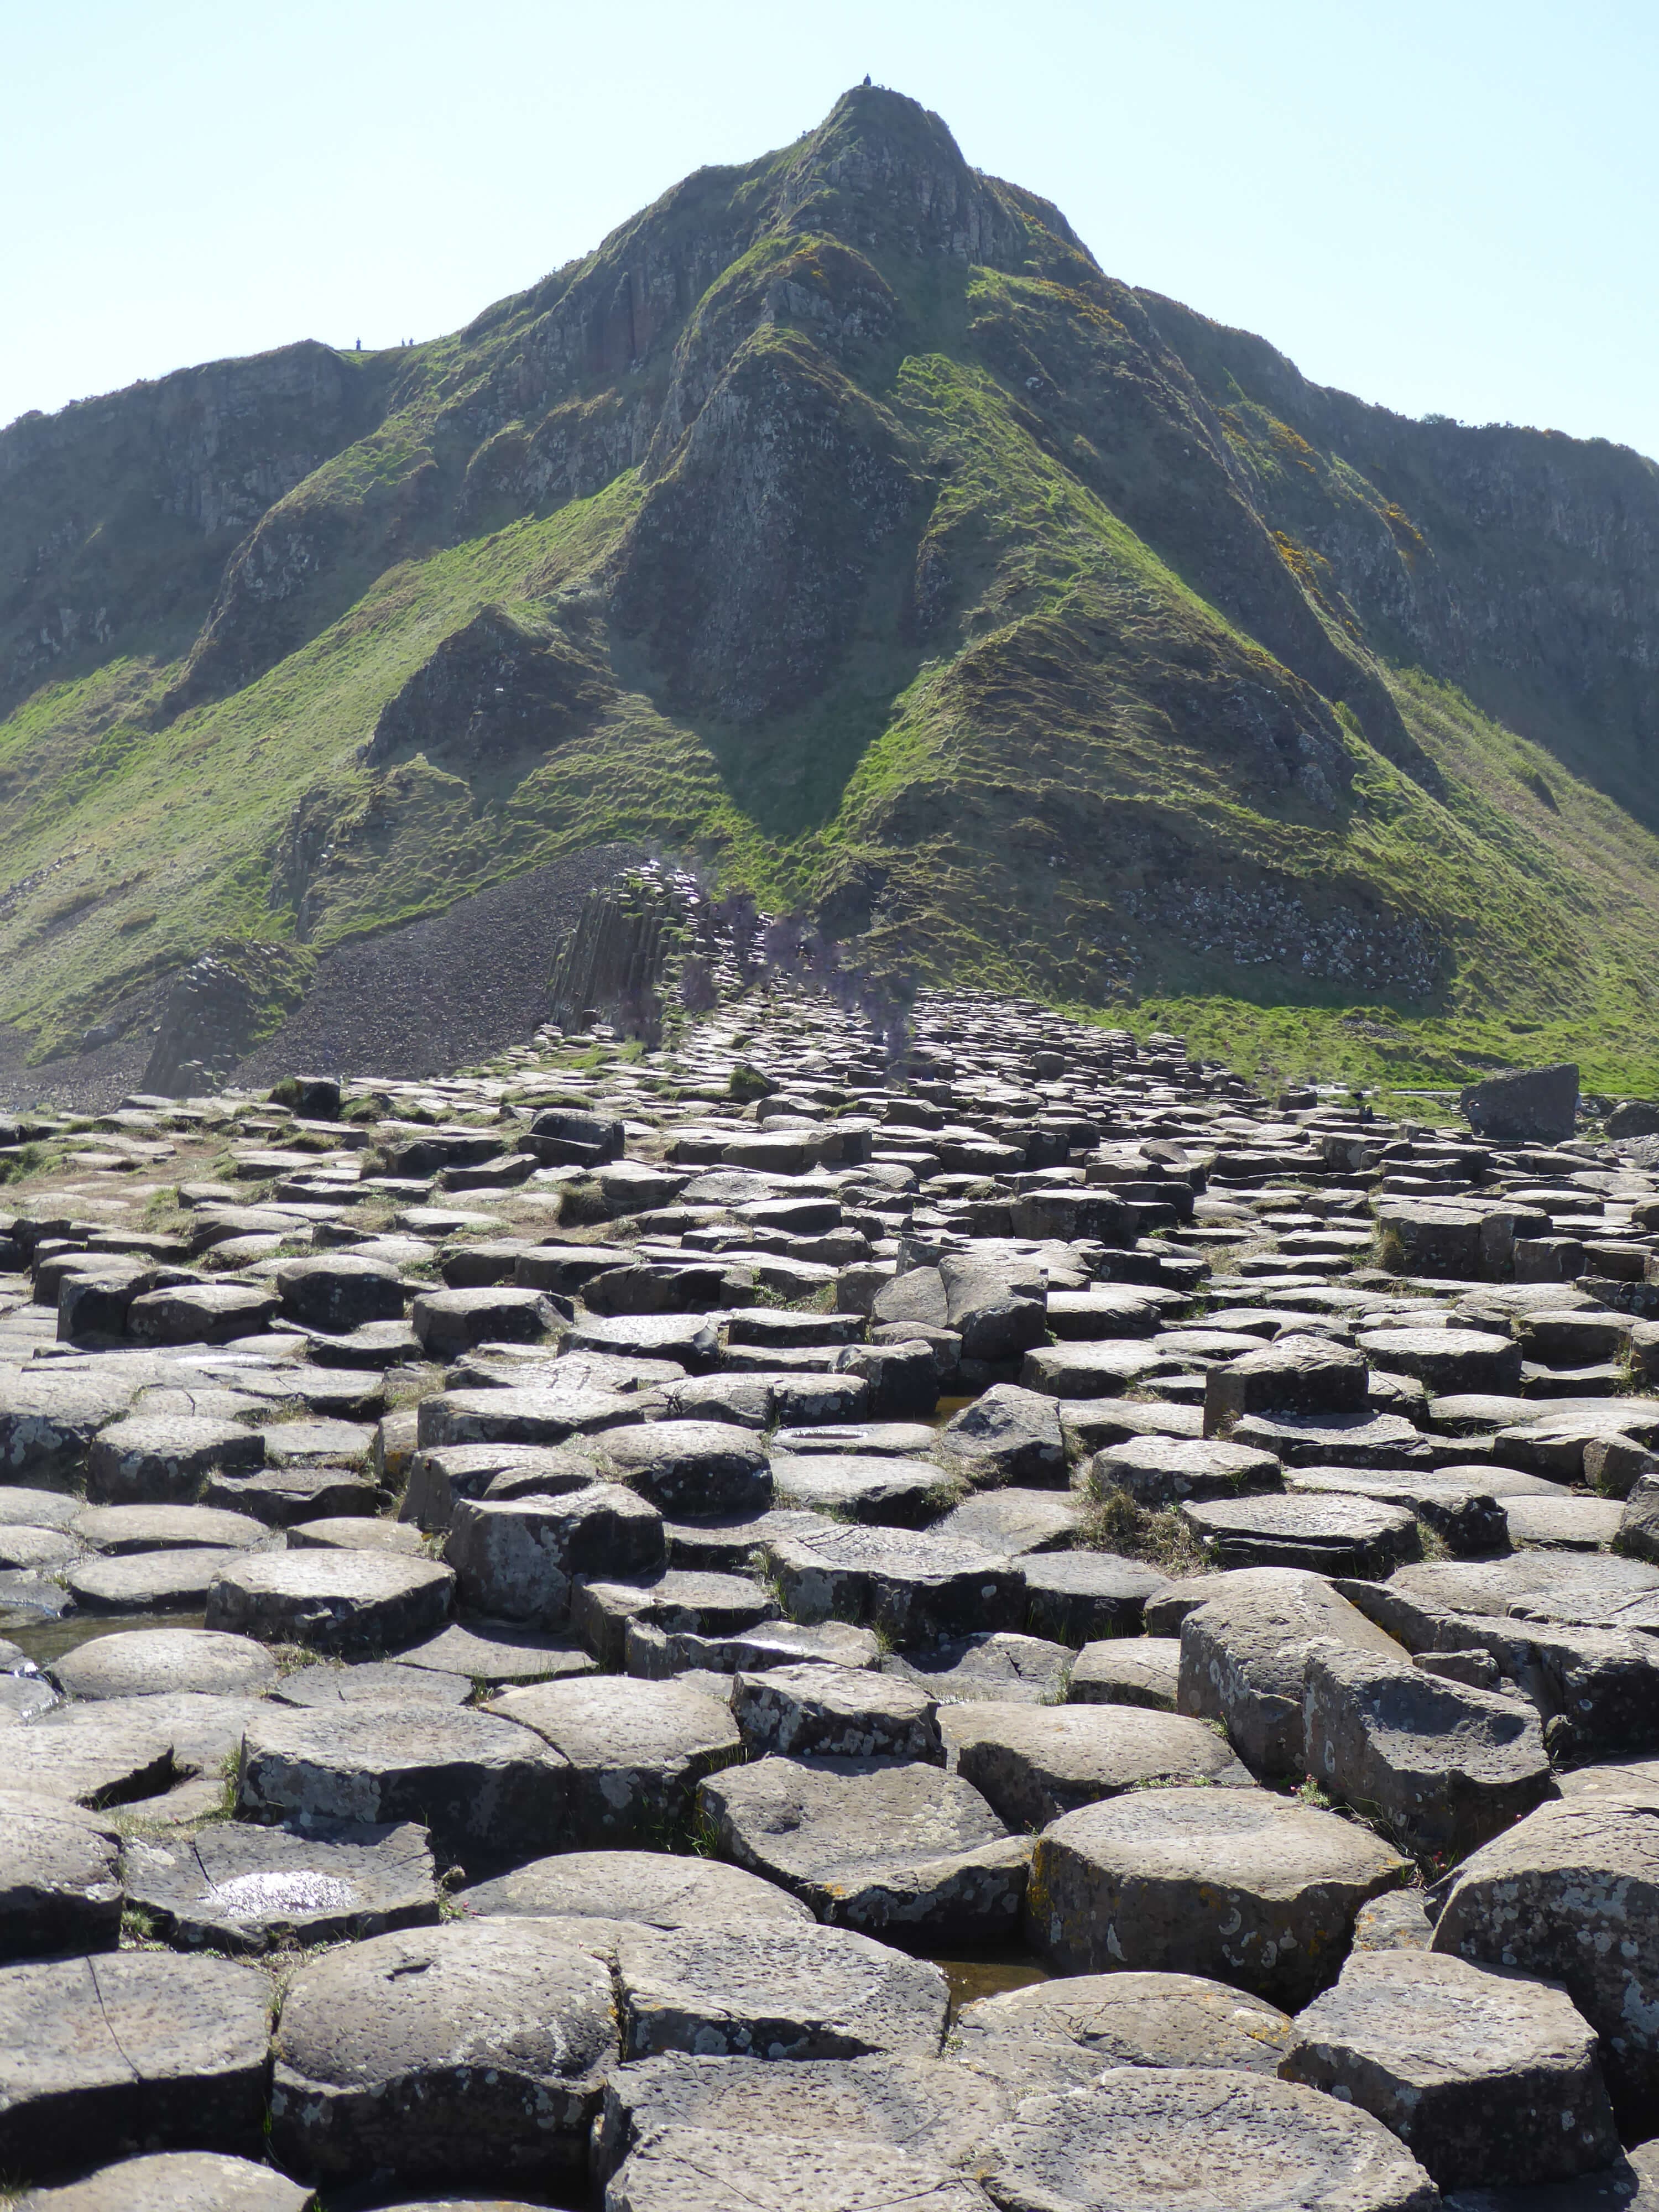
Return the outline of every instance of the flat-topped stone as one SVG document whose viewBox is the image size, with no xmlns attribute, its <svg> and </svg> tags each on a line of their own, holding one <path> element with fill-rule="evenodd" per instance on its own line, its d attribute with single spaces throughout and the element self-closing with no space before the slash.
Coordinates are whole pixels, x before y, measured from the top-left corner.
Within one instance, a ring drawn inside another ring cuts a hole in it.
<svg viewBox="0 0 1659 2212">
<path fill-rule="evenodd" d="M 933 1520 L 951 1494 L 948 1479 L 937 1465 L 925 1460 L 894 1455 L 775 1455 L 770 1463 L 775 1493 L 781 1506 L 799 1508 L 876 1526 L 919 1528 Z"/>
<path fill-rule="evenodd" d="M 0 2156 L 8 2172 L 46 2173 L 67 2165 L 112 2160 L 139 2148 L 194 2147 L 253 2154 L 259 2150 L 269 2044 L 270 1980 L 258 1970 L 216 1959 L 181 1957 L 167 1952 L 125 1951 L 0 1969 L 0 2045 L 7 2052 L 5 2087 L 0 2100 Z"/>
<path fill-rule="evenodd" d="M 122 1908 L 119 1832 L 108 1818 L 56 1797 L 6 1787 L 0 1790 L 0 1965 L 63 1953 L 113 1950 L 118 1940 Z"/>
<path fill-rule="evenodd" d="M 1301 1568 L 1314 1573 L 1381 1577 L 1419 1551 L 1420 1536 L 1414 1514 L 1401 1505 L 1338 1493 L 1298 1491 L 1288 1495 L 1188 1502 L 1180 1509 L 1184 1521 L 1224 1569 L 1258 1567 Z"/>
<path fill-rule="evenodd" d="M 283 2164 L 312 2178 L 346 2179 L 376 2172 L 405 2185 L 579 2181 L 586 2170 L 587 2130 L 617 2044 L 611 1975 L 603 1963 L 569 1941 L 556 1923 L 483 1919 L 386 1934 L 336 1950 L 302 1966 L 288 1984 L 275 2039 L 271 2096 L 272 2146 Z"/>
<path fill-rule="evenodd" d="M 942 1971 L 847 1928 L 650 1930 L 629 1935 L 618 1947 L 624 2055 L 641 2058 L 672 2051 L 781 2059 L 848 2058 L 883 2052 L 935 2057 L 939 2050 L 948 2009 L 948 1986 Z"/>
<path fill-rule="evenodd" d="M 574 1848 L 638 1844 L 679 1832 L 690 1817 L 693 1793 L 700 1779 L 743 1755 L 743 1740 L 728 1707 L 679 1682 L 592 1676 L 507 1689 L 485 1710 L 532 1731 L 557 1753 L 566 1769 L 566 1834 Z"/>
<path fill-rule="evenodd" d="M 671 2125 L 648 2129 L 606 2187 L 606 2212 L 684 2212 L 684 2207 L 741 2205 L 749 2212 L 796 2212 L 796 2208 L 834 2206 L 837 2212 L 885 2212 L 886 2207 L 927 2207 L 927 2212 L 988 2212 L 990 2201 L 975 2181 L 937 2161 L 868 2141 L 805 2140 L 795 2135 L 728 2132 L 723 2129 Z"/>
<path fill-rule="evenodd" d="M 73 1522 L 74 1534 L 90 1548 L 112 1555 L 202 1547 L 226 1549 L 250 1549 L 267 1540 L 269 1531 L 254 1518 L 204 1506 L 135 1504 L 86 1508 Z"/>
<path fill-rule="evenodd" d="M 999 2047 L 1028 2040 L 1070 2045 L 1081 2061 L 1075 2078 L 1091 2082 L 1108 2066 L 1233 2068 L 1274 2077 L 1297 2035 L 1291 2016 L 1224 1984 L 1184 1973 L 1120 1972 L 1064 1977 L 976 2000 L 963 2008 L 954 2025 L 964 2063 L 999 2066 Z"/>
<path fill-rule="evenodd" d="M 614 1850 L 561 1852 L 456 1893 L 455 1902 L 463 1912 L 613 1923 L 629 1922 L 663 1929 L 811 1924 L 809 1907 L 769 1881 L 715 1860 L 654 1850 Z"/>
<path fill-rule="evenodd" d="M 349 1704 L 463 1705 L 468 1701 L 472 1686 L 457 1676 L 429 1673 L 383 1661 L 343 1662 L 315 1658 L 311 1664 L 296 1666 L 285 1672 L 270 1693 L 276 1702 L 294 1706 L 315 1707 Z"/>
<path fill-rule="evenodd" d="M 226 1567 L 242 1561 L 246 1554 L 228 1549 L 193 1546 L 186 1548 L 149 1551 L 112 1557 L 85 1556 L 66 1570 L 64 1585 L 81 1608 L 90 1613 L 190 1613 L 209 1603 L 216 1578 Z"/>
<path fill-rule="evenodd" d="M 1601 2040 L 1601 2063 L 1619 2115 L 1627 2131 L 1643 2133 L 1659 2097 L 1659 1805 L 1647 1791 L 1584 1795 L 1542 1806 L 1470 1856 L 1443 1881 L 1433 1940 L 1434 1952 L 1559 1983 Z"/>
<path fill-rule="evenodd" d="M 319 1650 L 343 1652 L 405 1645 L 437 1630 L 449 1612 L 453 1571 L 434 1561 L 395 1558 L 367 1552 L 315 1549 L 231 1559 L 216 1576 L 208 1594 L 205 1625 L 275 1642 L 298 1642 Z"/>
<path fill-rule="evenodd" d="M 1063 1973 L 1102 1972 L 1116 1966 L 1137 1970 L 1194 1973 L 1243 1989 L 1288 2009 L 1309 2001 L 1346 1949 L 1359 1905 L 1403 1879 L 1407 1863 L 1371 1833 L 1334 1814 L 1285 1802 L 1267 1791 L 1181 1788 L 1127 1793 L 1061 1817 L 1036 1840 L 1027 1924 L 1034 1946 Z"/>
<path fill-rule="evenodd" d="M 988 1628 L 1023 1626 L 1025 1580 L 1012 1563 L 977 1546 L 926 1532 L 847 1527 L 827 1522 L 822 1533 L 776 1538 L 767 1549 L 787 1612 L 799 1621 L 848 1619 L 883 1632 L 900 1644 Z"/>
<path fill-rule="evenodd" d="M 1433 2212 L 1439 2199 L 1426 2173 L 1381 2122 L 1313 2090 L 1242 2069 L 1133 2066 L 1109 2069 L 1088 2091 L 1031 2095 L 988 2139 L 983 2156 L 987 2190 L 1001 2212 L 1090 2212 L 1109 2204 L 1114 2212 L 1170 2212 L 1179 2203 L 1272 2208 L 1273 2212 Z"/>
<path fill-rule="evenodd" d="M 592 1673 L 598 1663 L 582 1646 L 516 1623 L 474 1618 L 464 1623 L 453 1622 L 435 1636 L 393 1655 L 392 1664 L 496 1686 Z"/>
<path fill-rule="evenodd" d="M 281 1819 L 301 1826 L 352 1821 L 396 1825 L 413 1820 L 429 1828 L 435 1844 L 480 1867 L 532 1856 L 563 1825 L 568 1798 L 568 1767 L 532 1731 L 484 1713 L 434 1706 L 393 1707 L 348 1704 L 314 1709 L 271 1705 L 250 1721 L 244 1736 L 236 1788 L 239 1808 L 256 1819 Z"/>
<path fill-rule="evenodd" d="M 917 1684 L 940 1705 L 981 1698 L 1034 1704 L 1052 1704 L 1063 1698 L 1073 1666 L 1073 1653 L 1063 1645 L 1048 1639 L 1008 1632 L 985 1632 L 889 1652 L 880 1662 L 884 1672 L 899 1674 Z"/>
<path fill-rule="evenodd" d="M 902 1933 L 908 1940 L 1006 1942 L 1017 1927 L 1030 1854 L 1029 1840 L 1011 1836 L 980 1793 L 934 1765 L 876 1759 L 789 1759 L 771 1755 L 704 1782 L 697 1800 L 724 1855 L 799 1896 L 820 1919 L 876 1933 Z"/>
<path fill-rule="evenodd" d="M 1560 1988 L 1436 1952 L 1389 1950 L 1355 1954 L 1338 1982 L 1299 2014 L 1282 2074 L 1377 2117 L 1443 2188 L 1564 2180 L 1603 2169 L 1620 2156 L 1618 2132 L 1597 2059 L 1595 2034 Z"/>
<path fill-rule="evenodd" d="M 888 1759 L 945 1762 L 933 1699 L 916 1683 L 870 1668 L 809 1662 L 774 1666 L 763 1672 L 736 1674 L 732 1697 L 731 1712 L 751 1757 L 771 1752 L 795 1758 Z"/>
<path fill-rule="evenodd" d="M 1460 1857 L 1507 1828 L 1555 1790 L 1538 1714 L 1528 1700 L 1497 1695 L 1372 1651 L 1331 1647 L 1310 1653 L 1304 1674 L 1304 1735 L 1308 1771 L 1331 1794 L 1385 1820 L 1389 1832 L 1424 1855 Z"/>
<path fill-rule="evenodd" d="M 52 1676 L 68 1696 L 84 1701 L 186 1692 L 260 1695 L 272 1686 L 277 1678 L 277 1662 L 264 1646 L 252 1638 L 216 1632 L 170 1627 L 112 1632 L 88 1640 L 53 1661 Z"/>
<path fill-rule="evenodd" d="M 148 2154 L 122 2160 L 60 2187 L 33 2191 L 20 2201 L 16 2212 L 306 2212 L 313 2196 L 308 2187 L 252 2160 L 214 2152 L 179 2151 Z"/>
<path fill-rule="evenodd" d="M 1253 1779 L 1218 1733 L 1198 1720 L 1127 1706 L 1080 1704 L 1051 1706 L 978 1701 L 944 1708 L 938 1721 L 951 1771 L 977 1789 L 1010 1829 L 1035 1831 L 1066 1812 L 1130 1790 L 1174 1784 L 1254 1788 Z"/>
<path fill-rule="evenodd" d="M 1170 1712 L 1176 1711 L 1180 1658 L 1179 1638 L 1144 1635 L 1137 1638 L 1108 1638 L 1085 1644 L 1077 1656 L 1070 1674 L 1066 1695 L 1070 1702 L 1123 1705 Z"/>
<path fill-rule="evenodd" d="M 947 2060 L 885 2056 L 836 2061 L 799 2061 L 783 2069 L 761 2057 L 714 2057 L 672 2053 L 623 2065 L 608 2081 L 593 2146 L 597 2172 L 608 2178 L 641 2140 L 665 2128 L 693 2127 L 746 2141 L 760 2134 L 794 2137 L 811 2162 L 817 2185 L 823 2143 L 890 2148 L 956 2167 L 969 2163 L 979 2140 L 1004 2116 L 1007 2100 L 994 2084 Z M 932 2193 L 923 2200 L 931 2212 L 939 2199 Z"/>
<path fill-rule="evenodd" d="M 109 1424 L 92 1441 L 87 1454 L 88 1496 L 94 1504 L 186 1504 L 195 1500 L 208 1476 L 216 1473 L 245 1474 L 257 1470 L 265 1463 L 265 1442 L 258 1431 L 228 1420 L 143 1413 Z"/>
<path fill-rule="evenodd" d="M 1076 1648 L 1103 1637 L 1137 1633 L 1142 1626 L 1146 1604 L 1170 1589 L 1169 1578 L 1151 1566 L 1109 1552 L 1081 1549 L 1026 1556 L 1021 1563 L 1026 1597 L 1025 1627 L 1030 1634 Z"/>
<path fill-rule="evenodd" d="M 440 1896 L 426 1831 L 415 1825 L 364 1826 L 347 1825 L 312 1832 L 220 1822 L 205 1824 L 187 1841 L 132 1838 L 125 1846 L 120 1873 L 128 1897 L 176 1947 L 252 1954 L 279 1948 L 358 1941 L 403 1926 L 437 1922 Z"/>
</svg>

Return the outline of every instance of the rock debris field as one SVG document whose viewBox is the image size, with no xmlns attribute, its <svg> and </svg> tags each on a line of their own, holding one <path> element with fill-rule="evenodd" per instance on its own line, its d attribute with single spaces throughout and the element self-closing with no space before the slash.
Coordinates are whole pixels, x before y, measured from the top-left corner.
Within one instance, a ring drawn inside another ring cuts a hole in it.
<svg viewBox="0 0 1659 2212">
<path fill-rule="evenodd" d="M 990 997 L 925 996 L 896 1060 L 854 1015 L 777 989 L 727 1006 L 661 1051 L 553 1033 L 451 1079 L 293 1079 L 274 1096 L 161 1101 L 9 1129 L 0 1285 L 0 2197 L 40 2212 L 299 2212 L 302 2206 L 598 2206 L 624 2212 L 1653 2212 L 1659 2197 L 1659 1199 L 1637 1147 L 1428 1132 L 1299 1092 L 1268 1101 L 1182 1050 Z"/>
</svg>

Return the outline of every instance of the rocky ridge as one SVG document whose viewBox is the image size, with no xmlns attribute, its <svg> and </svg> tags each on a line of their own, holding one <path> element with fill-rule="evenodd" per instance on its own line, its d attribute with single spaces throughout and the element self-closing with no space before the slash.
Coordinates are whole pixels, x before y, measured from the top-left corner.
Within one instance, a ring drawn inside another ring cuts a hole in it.
<svg viewBox="0 0 1659 2212">
<path fill-rule="evenodd" d="M 32 2211 L 426 2203 L 483 2188 L 501 2206 L 1067 2209 L 1256 2203 L 1308 2212 L 1560 2212 L 1654 2197 L 1659 2056 L 1659 1178 L 1633 1140 L 1425 1132 L 1311 1093 L 1265 1099 L 1180 1042 L 1066 1022 L 1029 1001 L 925 994 L 904 1036 L 783 985 L 750 990 L 660 1048 L 552 1029 L 480 1069 L 424 1081 L 290 1076 L 270 1097 L 133 1098 L 56 1136 L 0 1215 L 0 2161 Z M 1480 1102 L 1515 1127 L 1560 1109 L 1544 1079 Z"/>
<path fill-rule="evenodd" d="M 300 965 L 588 847 L 626 842 L 815 921 L 890 976 L 986 981 L 1081 1004 L 1192 994 L 1308 1010 L 1335 1044 L 1379 1064 L 1459 1056 L 1452 1074 L 1547 1054 L 1595 1063 L 1597 1088 L 1650 1088 L 1658 867 L 1651 750 L 1659 495 L 1652 463 L 1623 450 L 1517 428 L 1412 422 L 1310 385 L 1267 345 L 1111 278 L 1044 200 L 968 166 L 942 120 L 893 92 L 860 86 L 794 146 L 687 179 L 585 256 L 431 345 L 359 356 L 308 343 L 191 371 L 0 431 L 0 1012 L 34 1056 L 93 1053 L 159 987 L 226 947 L 281 948 Z"/>
</svg>

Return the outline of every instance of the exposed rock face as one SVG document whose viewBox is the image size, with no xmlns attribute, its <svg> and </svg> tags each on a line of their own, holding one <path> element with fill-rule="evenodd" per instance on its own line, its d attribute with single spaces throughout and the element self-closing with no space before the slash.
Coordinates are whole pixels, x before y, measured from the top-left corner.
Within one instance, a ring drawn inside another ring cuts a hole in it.
<svg viewBox="0 0 1659 2212">
<path fill-rule="evenodd" d="M 1578 1069 L 1574 1064 L 1562 1065 L 1494 1077 L 1462 1091 L 1458 1104 L 1478 1135 L 1504 1140 L 1558 1142 L 1574 1136 L 1578 1091 Z"/>
<path fill-rule="evenodd" d="M 470 763 L 495 761 L 520 750 L 545 750 L 603 705 L 611 688 L 599 670 L 579 656 L 561 639 L 538 636 L 499 606 L 488 606 L 443 643 L 382 709 L 363 760 L 374 768 L 401 752 L 424 747 L 428 752 L 460 756 Z"/>
</svg>

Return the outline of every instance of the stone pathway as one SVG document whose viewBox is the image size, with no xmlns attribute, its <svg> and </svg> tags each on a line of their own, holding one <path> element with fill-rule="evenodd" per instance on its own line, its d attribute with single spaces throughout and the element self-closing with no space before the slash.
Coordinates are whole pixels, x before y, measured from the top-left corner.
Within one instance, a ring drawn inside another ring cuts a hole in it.
<svg viewBox="0 0 1659 2212">
<path fill-rule="evenodd" d="M 46 1151 L 0 1206 L 0 2166 L 32 2212 L 300 2212 L 309 2203 L 714 2212 L 1560 2212 L 1659 2201 L 1659 1180 L 1614 1146 L 1474 1142 L 1302 1092 L 1268 1101 L 1182 1048 L 990 997 L 924 995 L 896 1060 L 855 1017 L 781 989 L 721 1008 L 661 1051 L 554 1032 L 451 1078 L 302 1079 L 269 1097 L 148 1098 L 17 1133 Z"/>
</svg>

